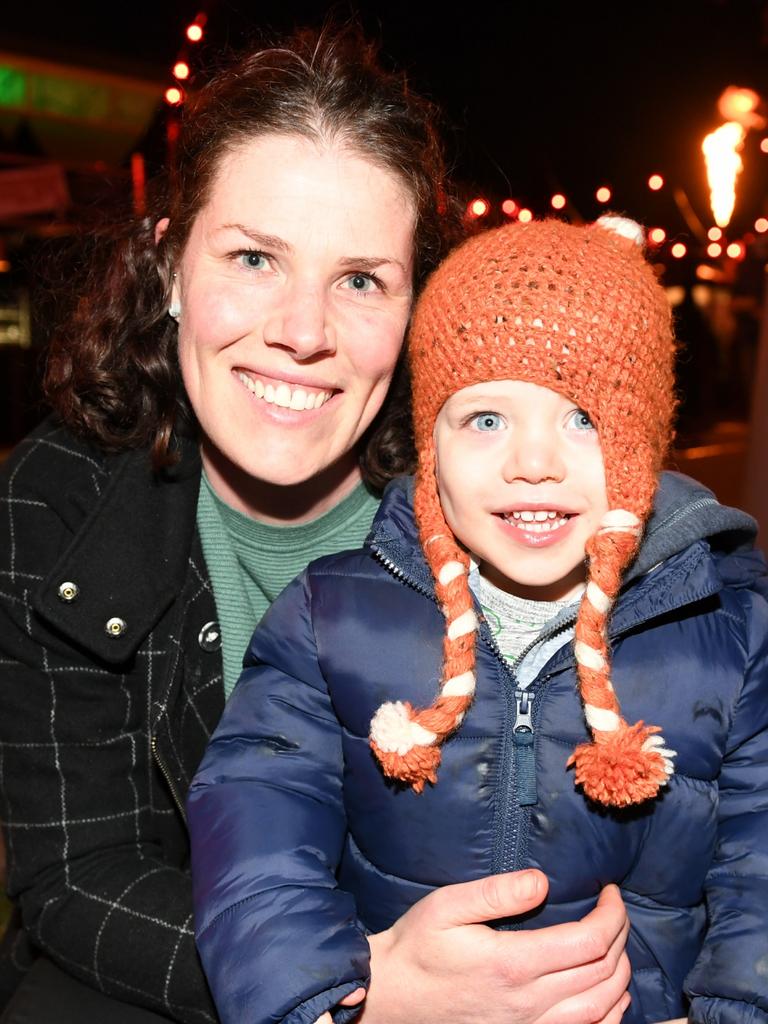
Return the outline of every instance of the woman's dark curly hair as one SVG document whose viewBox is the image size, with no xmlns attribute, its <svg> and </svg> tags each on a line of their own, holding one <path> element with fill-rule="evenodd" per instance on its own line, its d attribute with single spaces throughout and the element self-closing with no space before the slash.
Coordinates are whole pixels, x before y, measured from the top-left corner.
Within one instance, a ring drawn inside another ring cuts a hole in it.
<svg viewBox="0 0 768 1024">
<path fill-rule="evenodd" d="M 382 70 L 375 48 L 354 25 L 297 34 L 283 46 L 250 53 L 215 76 L 187 105 L 178 142 L 175 163 L 150 216 L 110 232 L 106 246 L 99 243 L 65 329 L 57 333 L 50 345 L 45 378 L 46 397 L 68 426 L 108 450 L 150 445 L 156 469 L 174 461 L 173 433 L 181 418 L 194 422 L 185 394 L 177 360 L 175 322 L 167 315 L 173 267 L 178 263 L 195 218 L 206 202 L 221 159 L 239 145 L 267 134 L 298 135 L 319 142 L 339 142 L 398 177 L 417 208 L 414 245 L 416 289 L 458 235 L 457 207 L 448 190 L 441 147 L 435 129 L 435 109 L 410 91 L 404 77 Z M 380 489 L 392 475 L 410 468 L 412 452 L 405 371 L 400 365 L 386 404 L 363 440 L 360 463 L 368 483 Z M 155 244 L 155 224 L 162 215 L 171 219 L 164 237 Z"/>
</svg>

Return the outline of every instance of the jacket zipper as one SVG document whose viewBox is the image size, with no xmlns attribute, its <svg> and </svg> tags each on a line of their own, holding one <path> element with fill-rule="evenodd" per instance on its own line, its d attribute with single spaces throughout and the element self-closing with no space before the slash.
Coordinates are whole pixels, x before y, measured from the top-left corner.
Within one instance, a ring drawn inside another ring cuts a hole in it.
<svg viewBox="0 0 768 1024">
<path fill-rule="evenodd" d="M 182 817 L 182 819 L 186 824 L 186 815 L 183 803 L 179 795 L 174 782 L 167 768 L 158 751 L 156 735 L 152 734 L 150 743 L 153 757 L 167 783 L 174 801 Z"/>
<path fill-rule="evenodd" d="M 500 824 L 496 831 L 494 871 L 504 871 L 513 868 L 517 859 L 520 830 L 520 807 L 536 804 L 537 798 L 534 747 L 535 735 L 533 709 L 536 693 L 525 687 L 520 686 L 511 667 L 502 654 L 486 626 L 482 623 L 478 635 L 495 656 L 501 668 L 508 720 L 515 723 L 505 731 L 502 753 L 501 811 L 497 819 Z M 376 546 L 370 545 L 374 556 L 393 576 L 438 604 L 436 593 L 414 579 Z M 563 621 L 544 639 L 549 639 L 575 622 L 575 615 Z M 540 642 L 543 637 L 538 637 L 521 652 L 521 659 Z"/>
<path fill-rule="evenodd" d="M 538 800 L 535 770 L 535 734 L 534 705 L 540 690 L 549 677 L 542 678 L 538 690 L 534 689 L 535 680 L 526 687 L 522 686 L 487 629 L 481 635 L 496 657 L 502 668 L 509 721 L 515 723 L 506 730 L 502 755 L 503 775 L 500 794 L 501 806 L 497 821 L 495 841 L 494 872 L 498 873 L 517 869 L 522 815 L 520 808 L 534 805 Z M 576 615 L 559 621 L 556 628 L 530 642 L 517 658 L 519 662 L 543 640 L 548 640 L 573 625 Z"/>
</svg>

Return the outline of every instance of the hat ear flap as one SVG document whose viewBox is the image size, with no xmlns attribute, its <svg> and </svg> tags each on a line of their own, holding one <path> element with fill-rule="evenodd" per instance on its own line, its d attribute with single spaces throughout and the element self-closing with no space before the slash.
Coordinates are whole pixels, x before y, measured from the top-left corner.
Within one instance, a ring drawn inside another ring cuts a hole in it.
<svg viewBox="0 0 768 1024">
<path fill-rule="evenodd" d="M 637 551 L 642 523 L 633 513 L 623 510 L 612 510 L 606 514 L 597 533 L 588 543 L 587 552 L 590 560 L 588 582 L 575 625 L 575 652 L 580 690 L 586 720 L 593 737 L 592 742 L 579 745 L 567 763 L 575 767 L 575 779 L 588 797 L 604 805 L 622 807 L 641 802 L 657 795 L 673 770 L 672 761 L 675 751 L 666 749 L 658 727 L 646 725 L 641 721 L 631 726 L 623 719 L 610 677 L 610 656 L 607 630 L 609 615 L 620 590 L 622 573 Z"/>
<path fill-rule="evenodd" d="M 427 782 L 435 783 L 441 758 L 440 745 L 461 723 L 475 693 L 475 648 L 478 623 L 468 582 L 469 558 L 459 546 L 445 520 L 438 497 L 434 466 L 433 450 L 422 455 L 422 464 L 416 481 L 415 510 L 422 548 L 435 580 L 436 594 L 445 618 L 446 626 L 443 647 L 443 669 L 439 693 L 432 706 L 415 710 L 409 702 L 388 702 L 379 707 L 371 722 L 370 745 L 385 774 L 408 784 L 417 792 L 421 792 Z"/>
</svg>

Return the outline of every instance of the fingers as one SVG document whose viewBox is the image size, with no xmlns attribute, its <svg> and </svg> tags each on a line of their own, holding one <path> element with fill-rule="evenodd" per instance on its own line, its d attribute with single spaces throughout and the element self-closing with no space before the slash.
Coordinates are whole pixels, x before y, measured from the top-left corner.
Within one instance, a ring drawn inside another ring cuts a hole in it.
<svg viewBox="0 0 768 1024">
<path fill-rule="evenodd" d="M 537 1022 L 537 1024 L 619 1024 L 631 1001 L 627 988 L 631 975 L 630 964 L 623 952 L 612 975 L 605 980 L 559 1002 L 548 1010 Z"/>
<path fill-rule="evenodd" d="M 537 976 L 541 977 L 591 965 L 599 967 L 603 963 L 610 962 L 612 955 L 616 960 L 624 946 L 629 927 L 629 923 L 622 900 L 615 886 L 610 886 L 603 890 L 594 909 L 579 921 L 551 926 L 524 933 L 531 944 L 530 954 L 537 966 Z M 500 938 L 509 942 L 512 934 L 519 937 L 521 933 L 505 933 Z M 510 948 L 510 956 L 516 955 Z"/>
<path fill-rule="evenodd" d="M 355 1006 L 360 1004 L 365 998 L 367 993 L 365 988 L 360 987 L 339 1000 L 339 1005 L 346 1006 Z"/>
<path fill-rule="evenodd" d="M 421 901 L 422 912 L 429 914 L 432 928 L 445 928 L 473 924 L 526 913 L 540 904 L 546 896 L 548 889 L 547 877 L 537 869 L 490 876 L 470 882 L 446 886 L 436 891 Z"/>
</svg>

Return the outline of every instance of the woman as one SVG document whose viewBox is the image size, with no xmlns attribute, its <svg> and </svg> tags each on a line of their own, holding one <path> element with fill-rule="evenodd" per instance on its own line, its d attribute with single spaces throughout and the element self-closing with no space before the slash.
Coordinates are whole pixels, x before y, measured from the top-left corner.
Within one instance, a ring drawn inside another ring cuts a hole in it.
<svg viewBox="0 0 768 1024">
<path fill-rule="evenodd" d="M 9 886 L 34 946 L 43 953 L 2 1022 L 40 1019 L 54 1000 L 56 1020 L 151 1020 L 153 1013 L 189 1023 L 216 1020 L 193 944 L 183 797 L 234 680 L 254 621 L 285 583 L 312 557 L 361 543 L 377 503 L 364 483 L 379 485 L 408 461 L 395 403 L 376 420 L 396 369 L 414 288 L 441 254 L 449 234 L 442 164 L 428 106 L 377 66 L 359 35 L 348 33 L 255 53 L 215 78 L 187 113 L 167 203 L 96 268 L 78 301 L 70 330 L 51 350 L 46 390 L 58 415 L 21 444 L 2 474 L 8 543 L 0 607 L 1 814 L 8 848 Z M 497 934 L 474 923 L 529 910 L 546 896 L 543 875 L 530 872 L 434 894 L 372 942 L 376 980 L 366 1003 L 365 1021 L 472 1020 L 486 997 L 501 1021 L 613 1021 L 626 984 L 625 915 L 616 894 L 607 890 L 597 910 L 580 924 L 523 936 Z M 112 1000 L 95 1009 L 98 991 Z"/>
</svg>

